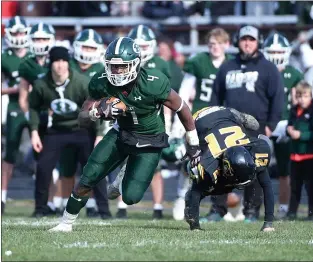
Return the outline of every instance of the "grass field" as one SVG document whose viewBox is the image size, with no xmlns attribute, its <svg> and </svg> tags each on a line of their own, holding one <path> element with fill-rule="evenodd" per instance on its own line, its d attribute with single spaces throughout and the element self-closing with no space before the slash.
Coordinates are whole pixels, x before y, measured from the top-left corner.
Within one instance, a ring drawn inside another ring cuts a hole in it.
<svg viewBox="0 0 313 262">
<path fill-rule="evenodd" d="M 98 219 L 88 220 L 82 216 L 76 223 L 72 233 L 50 233 L 46 230 L 57 224 L 58 218 L 46 218 L 39 220 L 30 218 L 33 206 L 31 201 L 12 201 L 7 206 L 6 213 L 2 218 L 2 261 L 118 261 L 122 260 L 131 261 L 153 261 L 157 260 L 182 261 L 212 260 L 229 261 L 236 261 L 240 260 L 253 261 L 267 260 L 286 261 L 299 260 L 306 261 L 313 260 L 313 223 L 301 221 L 291 222 L 275 222 L 276 232 L 270 233 L 263 233 L 259 232 L 263 221 L 253 224 L 246 224 L 242 222 L 230 223 L 222 222 L 204 225 L 205 232 L 191 232 L 184 221 L 178 222 L 171 219 L 169 209 L 163 221 L 151 221 L 151 210 L 145 207 L 143 202 L 142 207 L 129 209 L 129 220 L 102 220 Z M 13 253 L 9 256 L 5 255 L 6 250 Z"/>
</svg>

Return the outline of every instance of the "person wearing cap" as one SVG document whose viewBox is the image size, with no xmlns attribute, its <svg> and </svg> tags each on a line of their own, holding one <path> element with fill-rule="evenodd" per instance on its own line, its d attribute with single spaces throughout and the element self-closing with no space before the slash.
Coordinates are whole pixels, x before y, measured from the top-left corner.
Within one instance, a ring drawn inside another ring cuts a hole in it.
<svg viewBox="0 0 313 262">
<path fill-rule="evenodd" d="M 89 79 L 69 67 L 69 60 L 70 58 L 68 50 L 64 47 L 57 46 L 52 48 L 49 53 L 50 62 L 48 71 L 44 76 L 33 83 L 33 88 L 29 95 L 29 106 L 30 118 L 29 123 L 31 131 L 31 141 L 34 149 L 39 155 L 37 164 L 35 190 L 35 210 L 33 214 L 34 217 L 40 217 L 48 215 L 48 209 L 47 205 L 49 185 L 53 169 L 56 165 L 64 148 L 68 146 L 75 146 L 79 155 L 79 162 L 84 166 L 93 147 L 93 138 L 88 130 L 80 127 L 77 119 L 81 107 L 88 95 L 88 87 Z M 48 129 L 42 141 L 39 135 L 38 131 L 40 119 L 39 118 L 40 110 L 49 108 L 53 112 L 52 117 L 52 124 Z M 97 133 L 102 134 L 103 130 L 98 129 Z"/>
<path fill-rule="evenodd" d="M 249 135 L 256 137 L 260 134 L 264 134 L 269 137 L 281 118 L 283 112 L 284 102 L 284 91 L 283 80 L 275 64 L 267 60 L 259 50 L 262 44 L 262 38 L 257 28 L 253 26 L 248 25 L 241 27 L 237 35 L 234 45 L 238 47 L 239 52 L 234 59 L 227 61 L 220 67 L 213 85 L 212 102 L 217 105 L 222 105 L 233 108 L 241 112 L 249 114 L 256 118 L 261 127 L 256 131 L 250 131 Z M 244 213 L 246 222 L 251 222 L 256 221 L 259 215 L 259 209 L 262 203 L 262 191 L 259 184 L 256 180 L 253 184 L 245 188 L 244 197 Z M 226 214 L 227 210 L 226 199 L 228 195 L 222 195 L 214 200 L 210 214 L 218 214 L 221 218 Z"/>
</svg>

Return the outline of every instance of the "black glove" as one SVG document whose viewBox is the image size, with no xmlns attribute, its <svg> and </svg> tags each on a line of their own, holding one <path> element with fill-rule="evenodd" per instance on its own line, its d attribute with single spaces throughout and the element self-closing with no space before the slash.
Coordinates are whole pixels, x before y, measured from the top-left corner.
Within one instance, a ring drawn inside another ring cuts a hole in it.
<svg viewBox="0 0 313 262">
<path fill-rule="evenodd" d="M 188 156 L 190 160 L 190 164 L 192 168 L 193 167 L 197 165 L 200 162 L 201 158 L 201 152 L 200 147 L 199 145 L 195 146 L 191 146 L 187 144 L 186 148 L 186 152 L 187 151 L 185 155 L 182 159 L 183 160 L 185 160 Z"/>
<path fill-rule="evenodd" d="M 121 101 L 118 99 L 112 103 L 107 103 L 105 102 L 109 99 L 103 99 L 97 107 L 98 113 L 102 119 L 111 120 L 113 120 L 124 113 L 122 109 L 116 108 L 114 106 Z"/>
</svg>

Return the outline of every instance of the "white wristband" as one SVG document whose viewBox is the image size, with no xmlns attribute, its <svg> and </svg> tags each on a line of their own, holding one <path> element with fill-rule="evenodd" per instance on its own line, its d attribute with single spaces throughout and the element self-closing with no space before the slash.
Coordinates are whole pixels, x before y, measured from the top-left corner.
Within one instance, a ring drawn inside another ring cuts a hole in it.
<svg viewBox="0 0 313 262">
<path fill-rule="evenodd" d="M 195 129 L 191 131 L 186 131 L 186 138 L 187 142 L 189 145 L 194 146 L 199 145 L 199 140 L 197 132 L 197 130 Z"/>
<path fill-rule="evenodd" d="M 182 109 L 184 105 L 184 101 L 185 100 L 181 99 L 181 103 L 180 107 L 176 110 L 176 113 L 180 112 Z"/>
</svg>

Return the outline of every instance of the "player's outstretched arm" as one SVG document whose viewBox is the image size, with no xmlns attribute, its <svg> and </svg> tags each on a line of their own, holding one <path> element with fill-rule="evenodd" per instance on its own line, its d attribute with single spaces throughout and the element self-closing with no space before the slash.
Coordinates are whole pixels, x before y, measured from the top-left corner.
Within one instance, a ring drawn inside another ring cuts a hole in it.
<svg viewBox="0 0 313 262">
<path fill-rule="evenodd" d="M 268 232 L 274 231 L 274 228 L 272 224 L 273 223 L 274 215 L 274 195 L 271 182 L 267 168 L 265 168 L 265 169 L 258 173 L 257 177 L 260 184 L 263 190 L 264 198 L 265 214 L 264 223 L 261 229 L 261 231 Z"/>
<path fill-rule="evenodd" d="M 257 120 L 252 116 L 248 114 L 242 113 L 236 110 L 237 109 L 230 108 L 230 110 L 235 116 L 243 125 L 244 127 L 248 129 L 255 130 L 255 131 L 259 129 L 259 124 Z"/>
<path fill-rule="evenodd" d="M 185 196 L 185 201 L 186 205 L 185 210 L 185 218 L 190 227 L 190 230 L 201 230 L 200 224 L 199 221 L 199 210 L 201 198 L 201 194 L 199 190 L 197 189 L 195 183 L 194 181 L 192 187 L 188 190 Z"/>
<path fill-rule="evenodd" d="M 192 114 L 189 108 L 184 101 L 172 88 L 167 98 L 163 103 L 164 105 L 177 113 L 180 120 L 184 127 L 186 131 L 186 138 L 188 146 L 187 147 L 187 154 L 190 158 L 192 166 L 195 166 L 200 160 L 200 155 L 201 151 L 199 145 L 199 140 L 195 125 L 194 118 L 193 120 Z"/>
</svg>

